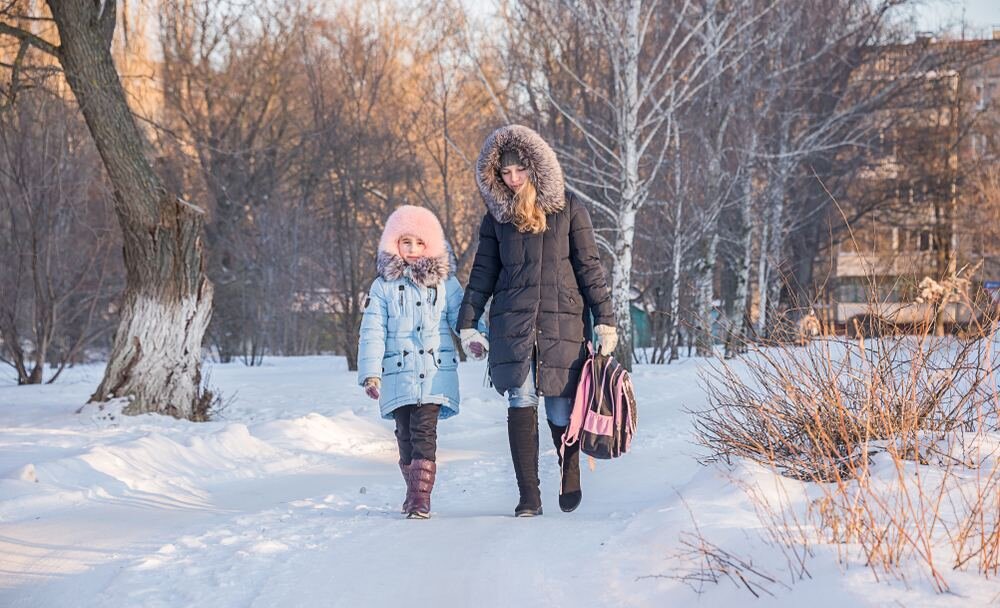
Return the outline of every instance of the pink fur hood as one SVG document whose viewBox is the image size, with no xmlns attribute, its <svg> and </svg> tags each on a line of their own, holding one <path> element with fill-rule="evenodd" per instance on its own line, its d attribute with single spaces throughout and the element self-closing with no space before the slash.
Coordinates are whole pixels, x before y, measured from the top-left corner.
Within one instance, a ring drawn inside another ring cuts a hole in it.
<svg viewBox="0 0 1000 608">
<path fill-rule="evenodd" d="M 388 218 L 379 243 L 377 261 L 377 269 L 380 275 L 387 280 L 394 280 L 408 274 L 416 283 L 426 286 L 436 285 L 445 280 L 454 270 L 450 250 L 447 244 L 442 226 L 432 211 L 426 208 L 410 205 L 403 205 L 395 210 Z M 407 264 L 399 253 L 398 242 L 403 235 L 413 235 L 423 240 L 426 247 L 424 256 L 412 264 Z"/>
</svg>

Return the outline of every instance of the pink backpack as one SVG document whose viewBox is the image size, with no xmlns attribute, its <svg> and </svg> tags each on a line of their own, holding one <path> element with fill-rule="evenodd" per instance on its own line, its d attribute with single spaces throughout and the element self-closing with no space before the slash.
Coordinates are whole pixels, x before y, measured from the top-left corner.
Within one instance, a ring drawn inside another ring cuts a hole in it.
<svg viewBox="0 0 1000 608">
<path fill-rule="evenodd" d="M 562 449 L 579 441 L 582 453 L 600 459 L 616 458 L 628 451 L 637 426 L 637 413 L 633 385 L 628 371 L 613 357 L 594 353 L 592 346 L 588 343 L 588 356 L 581 371 L 569 424 L 562 440 Z"/>
</svg>

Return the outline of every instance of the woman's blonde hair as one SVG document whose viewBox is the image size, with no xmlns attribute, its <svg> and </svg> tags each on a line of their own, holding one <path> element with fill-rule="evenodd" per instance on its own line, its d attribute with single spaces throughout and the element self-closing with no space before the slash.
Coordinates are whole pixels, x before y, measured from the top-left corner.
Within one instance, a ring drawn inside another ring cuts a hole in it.
<svg viewBox="0 0 1000 608">
<path fill-rule="evenodd" d="M 547 221 L 545 213 L 536 203 L 537 192 L 532 182 L 528 180 L 515 192 L 513 209 L 514 215 L 513 221 L 514 225 L 519 232 L 536 234 L 544 232 L 547 227 Z"/>
</svg>

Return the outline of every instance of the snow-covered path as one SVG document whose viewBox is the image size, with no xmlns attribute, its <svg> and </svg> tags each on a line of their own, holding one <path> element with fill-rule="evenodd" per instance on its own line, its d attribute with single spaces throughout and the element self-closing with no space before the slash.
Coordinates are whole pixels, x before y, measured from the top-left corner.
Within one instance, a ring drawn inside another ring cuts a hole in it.
<svg viewBox="0 0 1000 608">
<path fill-rule="evenodd" d="M 692 529 L 692 512 L 712 539 L 749 551 L 760 547 L 750 532 L 759 525 L 752 508 L 722 472 L 697 466 L 685 408 L 703 403 L 693 360 L 670 366 L 639 366 L 634 377 L 640 405 L 640 428 L 631 454 L 583 472 L 584 504 L 573 514 L 561 514 L 556 503 L 557 468 L 546 428 L 541 431 L 544 517 L 518 520 L 510 516 L 517 497 L 506 440 L 505 401 L 483 382 L 484 364 L 462 365 L 463 413 L 439 427 L 439 475 L 433 498 L 434 517 L 427 521 L 406 521 L 397 512 L 403 493 L 390 423 L 378 419 L 376 407 L 363 396 L 341 358 L 269 358 L 263 367 L 212 365 L 210 382 L 233 400 L 216 422 L 193 424 L 160 417 L 120 418 L 90 409 L 74 414 L 99 379 L 99 367 L 78 368 L 56 386 L 28 387 L 0 385 L 0 606 L 205 607 L 362 606 L 641 606 L 728 605 L 751 597 L 732 585 L 709 586 L 702 597 L 670 577 L 679 532 Z M 837 606 L 902 601 L 907 605 L 958 605 L 987 596 L 988 589 L 973 586 L 968 597 L 939 598 L 917 589 L 874 585 L 864 570 L 843 575 L 833 566 L 765 601 L 773 605 Z"/>
</svg>

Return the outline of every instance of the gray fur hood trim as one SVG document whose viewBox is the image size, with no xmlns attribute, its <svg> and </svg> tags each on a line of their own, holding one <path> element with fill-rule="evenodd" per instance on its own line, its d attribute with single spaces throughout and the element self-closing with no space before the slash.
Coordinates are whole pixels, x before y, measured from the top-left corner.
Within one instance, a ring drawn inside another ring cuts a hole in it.
<svg viewBox="0 0 1000 608">
<path fill-rule="evenodd" d="M 449 246 L 447 252 L 443 255 L 436 257 L 422 257 L 412 264 L 408 263 L 399 256 L 385 251 L 379 251 L 376 262 L 378 274 L 386 280 L 390 281 L 405 277 L 417 284 L 426 287 L 434 287 L 444 282 L 450 276 L 456 272 L 456 261 Z"/>
<path fill-rule="evenodd" d="M 514 195 L 502 180 L 500 158 L 503 151 L 511 148 L 516 149 L 537 191 L 537 205 L 548 215 L 561 211 L 565 206 L 565 189 L 563 172 L 554 151 L 533 129 L 520 125 L 508 125 L 495 130 L 485 141 L 476 164 L 476 180 L 479 191 L 489 211 L 499 223 L 510 223 L 513 219 Z"/>
</svg>

